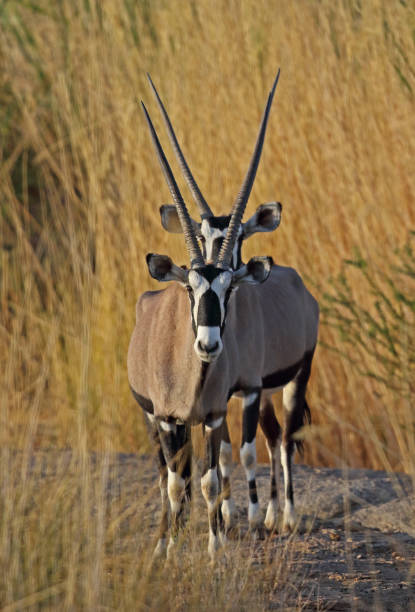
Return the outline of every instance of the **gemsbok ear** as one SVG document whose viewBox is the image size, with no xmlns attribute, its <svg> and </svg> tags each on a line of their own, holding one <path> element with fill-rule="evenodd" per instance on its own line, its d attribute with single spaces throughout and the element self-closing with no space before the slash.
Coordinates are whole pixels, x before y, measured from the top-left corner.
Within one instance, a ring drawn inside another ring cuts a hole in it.
<svg viewBox="0 0 415 612">
<path fill-rule="evenodd" d="M 164 204 L 159 209 L 161 220 L 162 225 L 165 230 L 171 233 L 183 233 L 183 229 L 178 215 L 177 210 L 175 205 L 168 204 Z M 200 224 L 195 221 L 191 219 L 192 226 L 198 238 L 200 234 Z"/>
<path fill-rule="evenodd" d="M 258 232 L 270 232 L 275 230 L 279 226 L 281 219 L 282 205 L 278 202 L 263 203 L 259 206 L 254 214 L 247 222 L 242 224 L 243 238 L 245 239 Z"/>
<path fill-rule="evenodd" d="M 236 285 L 243 283 L 257 284 L 262 283 L 267 279 L 271 271 L 273 263 L 272 257 L 260 256 L 250 258 L 247 264 L 235 271 L 233 277 L 233 284 Z"/>
<path fill-rule="evenodd" d="M 180 267 L 174 264 L 169 256 L 149 253 L 146 256 L 147 265 L 151 276 L 155 279 L 162 282 L 173 281 L 177 281 L 183 283 L 187 282 L 188 270 Z"/>
</svg>

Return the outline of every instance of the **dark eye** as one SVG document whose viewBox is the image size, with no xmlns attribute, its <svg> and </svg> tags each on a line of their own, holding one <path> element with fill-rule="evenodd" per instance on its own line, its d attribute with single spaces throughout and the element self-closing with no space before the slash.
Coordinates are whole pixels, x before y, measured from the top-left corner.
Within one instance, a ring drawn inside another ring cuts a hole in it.
<svg viewBox="0 0 415 612">
<path fill-rule="evenodd" d="M 192 292 L 192 289 L 190 285 L 186 285 L 186 289 L 189 294 L 193 293 Z"/>
<path fill-rule="evenodd" d="M 206 241 L 204 236 L 201 235 L 199 238 L 200 242 L 203 244 L 205 244 Z"/>
</svg>

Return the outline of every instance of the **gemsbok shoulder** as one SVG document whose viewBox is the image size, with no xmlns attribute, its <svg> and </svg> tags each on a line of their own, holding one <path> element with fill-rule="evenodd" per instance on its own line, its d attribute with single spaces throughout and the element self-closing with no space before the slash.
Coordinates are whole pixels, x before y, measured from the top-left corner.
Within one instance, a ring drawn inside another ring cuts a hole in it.
<svg viewBox="0 0 415 612">
<path fill-rule="evenodd" d="M 213 558 L 218 545 L 221 520 L 219 464 L 225 490 L 229 460 L 229 448 L 224 447 L 224 429 L 228 398 L 234 393 L 244 396 L 243 442 L 241 456 L 247 474 L 250 492 L 249 519 L 253 522 L 258 512 L 255 484 L 255 436 L 261 405 L 272 406 L 268 397 L 279 388 L 284 387 L 285 427 L 281 449 L 286 495 L 284 521 L 288 526 L 294 523 L 294 512 L 291 463 L 295 442 L 293 436 L 302 425 L 309 412 L 305 396 L 318 331 L 318 306 L 294 269 L 273 265 L 271 257 L 252 257 L 245 266 L 234 259 L 235 247 L 243 229 L 242 219 L 255 177 L 262 149 L 269 114 L 279 73 L 268 98 L 248 172 L 233 206 L 219 250 L 208 258 L 199 247 L 197 230 L 190 217 L 144 104 L 143 108 L 156 152 L 172 196 L 190 257 L 190 269 L 176 266 L 168 256 L 147 254 L 147 263 L 151 276 L 160 281 L 175 281 L 164 291 L 148 292 L 141 296 L 136 307 L 136 322 L 128 353 L 128 378 L 134 396 L 146 414 L 158 448 L 162 510 L 157 553 L 164 552 L 168 530 L 168 497 L 171 511 L 170 548 L 181 522 L 185 498 L 189 491 L 190 463 L 190 425 L 204 423 L 206 452 L 201 481 L 203 495 L 207 503 L 209 524 L 209 553 Z M 279 426 L 275 419 L 275 446 L 279 435 Z M 226 520 L 226 490 L 222 508 Z M 276 516 L 276 489 L 272 509 Z M 263 421 L 271 415 L 264 411 Z"/>
</svg>

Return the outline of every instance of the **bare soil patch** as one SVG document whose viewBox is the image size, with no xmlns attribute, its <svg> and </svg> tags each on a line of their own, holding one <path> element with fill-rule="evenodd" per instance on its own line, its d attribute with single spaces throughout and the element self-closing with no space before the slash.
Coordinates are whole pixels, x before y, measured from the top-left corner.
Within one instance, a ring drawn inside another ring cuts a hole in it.
<svg viewBox="0 0 415 612">
<path fill-rule="evenodd" d="M 415 541 L 414 494 L 409 476 L 361 469 L 345 470 L 294 465 L 294 481 L 297 513 L 300 517 L 297 528 L 293 534 L 249 534 L 247 527 L 247 487 L 241 466 L 235 466 L 231 480 L 233 495 L 239 513 L 238 527 L 232 535 L 220 562 L 232 563 L 232 550 L 236 545 L 246 549 L 246 561 L 258 567 L 259 579 L 267 579 L 267 568 L 276 563 L 281 564 L 281 578 L 271 590 L 266 609 L 341 610 L 415 610 Z M 148 530 L 149 545 L 153 545 L 156 534 L 159 506 L 158 475 L 154 458 L 134 455 L 112 454 L 107 457 L 107 505 L 116 502 L 120 512 L 119 520 L 124 537 L 121 544 L 124 552 L 134 545 L 134 537 L 129 528 L 130 517 L 139 509 L 143 514 L 143 529 Z M 71 452 L 37 452 L 31 457 L 29 471 L 41 480 L 59 478 L 75 468 Z M 183 554 L 191 554 L 186 539 L 195 535 L 203 541 L 207 535 L 207 518 L 205 505 L 200 493 L 198 466 L 195 466 L 194 498 L 191 524 L 182 545 Z M 268 493 L 269 467 L 261 465 L 258 469 L 258 490 L 261 504 L 265 510 Z M 102 461 L 102 456 L 90 455 L 92 469 Z"/>
</svg>

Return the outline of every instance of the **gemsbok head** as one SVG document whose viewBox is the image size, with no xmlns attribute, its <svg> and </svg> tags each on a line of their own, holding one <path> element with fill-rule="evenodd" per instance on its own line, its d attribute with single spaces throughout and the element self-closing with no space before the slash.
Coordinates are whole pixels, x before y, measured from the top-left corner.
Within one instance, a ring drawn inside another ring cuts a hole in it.
<svg viewBox="0 0 415 612">
<path fill-rule="evenodd" d="M 191 219 L 146 108 L 142 105 L 154 145 L 165 177 L 175 204 L 161 210 L 162 221 L 167 229 L 173 225 L 176 231 L 183 232 L 190 259 L 190 269 L 185 269 L 175 265 L 167 255 L 147 254 L 147 263 L 151 276 L 161 282 L 175 280 L 183 284 L 187 289 L 191 305 L 192 326 L 195 334 L 194 349 L 201 360 L 208 363 L 216 360 L 222 350 L 222 336 L 224 329 L 228 301 L 232 291 L 242 283 L 256 284 L 264 282 L 268 277 L 273 263 L 271 257 L 254 257 L 245 265 L 235 266 L 235 250 L 242 240 L 242 228 L 246 227 L 246 237 L 266 226 L 262 231 L 270 231 L 279 225 L 281 205 L 277 203 L 265 205 L 256 212 L 252 221 L 242 225 L 242 219 L 255 177 L 263 145 L 269 114 L 279 77 L 278 72 L 266 106 L 255 148 L 247 174 L 233 206 L 231 214 L 227 218 L 226 229 L 222 228 L 220 243 L 220 249 L 216 247 L 212 226 L 215 218 L 200 191 L 182 154 L 169 119 L 156 89 L 149 76 L 149 80 L 161 109 L 167 126 L 169 135 L 178 155 L 179 161 L 189 185 L 204 217 L 202 221 L 210 231 L 211 238 L 203 255 L 196 238 L 202 238 L 202 243 L 206 243 L 197 223 Z M 257 220 L 263 220 L 263 227 Z"/>
</svg>

